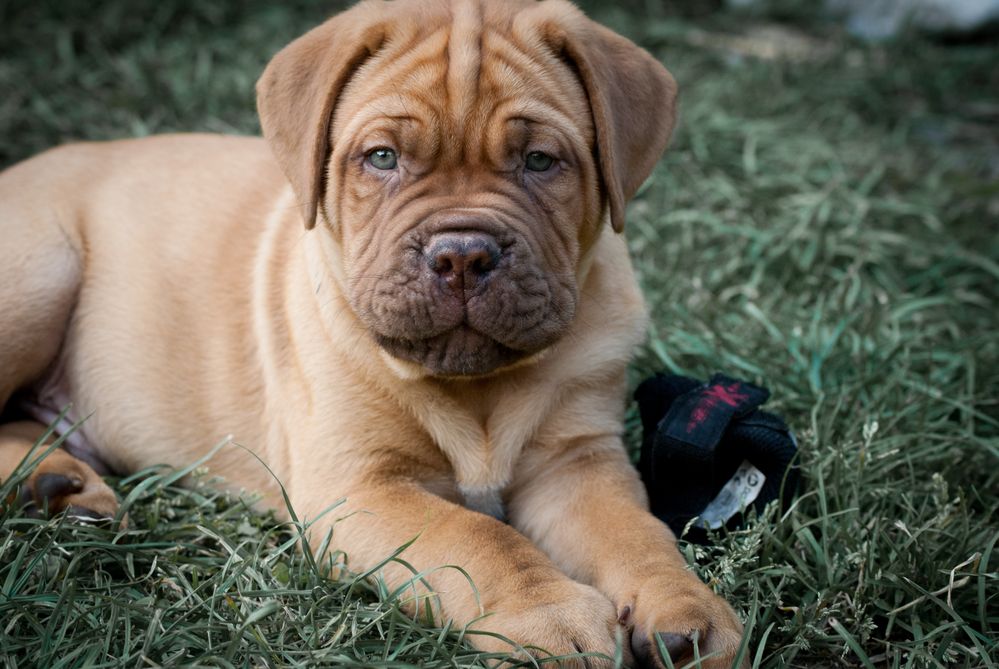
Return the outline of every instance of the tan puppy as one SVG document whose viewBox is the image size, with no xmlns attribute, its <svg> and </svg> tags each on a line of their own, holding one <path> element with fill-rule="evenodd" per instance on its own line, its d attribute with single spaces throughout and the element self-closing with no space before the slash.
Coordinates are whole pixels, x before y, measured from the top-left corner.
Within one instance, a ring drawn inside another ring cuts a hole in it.
<svg viewBox="0 0 999 669">
<path fill-rule="evenodd" d="M 742 630 L 732 610 L 688 571 L 669 530 L 647 512 L 644 490 L 621 445 L 626 363 L 644 331 L 645 313 L 621 235 L 625 204 L 653 168 L 673 129 L 676 87 L 668 72 L 645 51 L 586 18 L 564 0 L 411 0 L 388 3 L 373 0 L 346 11 L 292 43 L 275 57 L 257 85 L 265 140 L 215 136 L 172 136 L 58 148 L 7 170 L 0 178 L 0 403 L 35 420 L 0 427 L 0 476 L 8 475 L 55 412 L 71 400 L 75 417 L 90 416 L 75 439 L 43 463 L 30 488 L 36 503 L 114 513 L 116 501 L 93 468 L 127 471 L 157 463 L 188 464 L 226 433 L 258 454 L 283 481 L 299 514 L 313 520 L 340 497 L 347 502 L 312 526 L 319 537 L 335 524 L 333 542 L 360 571 L 415 537 L 404 558 L 419 570 L 457 563 L 473 577 L 481 601 L 456 569 L 431 572 L 436 617 L 474 626 L 556 654 L 585 650 L 614 655 L 616 627 L 625 625 L 640 663 L 653 663 L 649 639 L 656 633 L 677 662 L 689 658 L 695 634 L 707 667 L 730 667 Z M 265 503 L 281 506 L 275 482 L 255 459 L 235 446 L 221 450 L 210 465 L 235 488 L 263 491 Z M 405 583 L 412 574 L 394 565 L 383 570 L 390 585 Z M 471 636 L 482 649 L 511 649 L 491 635 Z"/>
</svg>

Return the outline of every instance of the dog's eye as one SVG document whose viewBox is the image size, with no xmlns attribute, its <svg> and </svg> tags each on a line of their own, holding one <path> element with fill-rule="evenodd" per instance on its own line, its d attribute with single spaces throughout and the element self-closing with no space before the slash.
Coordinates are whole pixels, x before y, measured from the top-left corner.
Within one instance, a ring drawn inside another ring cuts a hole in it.
<svg viewBox="0 0 999 669">
<path fill-rule="evenodd" d="M 368 152 L 367 159 L 370 164 L 377 169 L 382 170 L 389 170 L 394 169 L 397 165 L 397 155 L 392 149 L 381 147 Z"/>
<path fill-rule="evenodd" d="M 538 151 L 534 151 L 527 154 L 525 162 L 526 168 L 531 171 L 541 172 L 546 171 L 551 168 L 554 163 L 554 158 L 548 154 Z"/>
</svg>

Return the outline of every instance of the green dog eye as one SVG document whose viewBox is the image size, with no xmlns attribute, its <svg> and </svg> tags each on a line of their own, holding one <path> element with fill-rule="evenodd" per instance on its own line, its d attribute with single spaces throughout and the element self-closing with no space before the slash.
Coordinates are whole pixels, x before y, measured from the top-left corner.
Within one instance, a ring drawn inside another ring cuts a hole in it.
<svg viewBox="0 0 999 669">
<path fill-rule="evenodd" d="M 551 168 L 554 163 L 554 158 L 548 154 L 538 151 L 527 153 L 525 164 L 526 168 L 531 171 L 543 172 Z"/>
<path fill-rule="evenodd" d="M 372 150 L 367 157 L 369 163 L 378 170 L 389 170 L 394 169 L 397 165 L 397 154 L 391 149 L 382 147 Z"/>
</svg>

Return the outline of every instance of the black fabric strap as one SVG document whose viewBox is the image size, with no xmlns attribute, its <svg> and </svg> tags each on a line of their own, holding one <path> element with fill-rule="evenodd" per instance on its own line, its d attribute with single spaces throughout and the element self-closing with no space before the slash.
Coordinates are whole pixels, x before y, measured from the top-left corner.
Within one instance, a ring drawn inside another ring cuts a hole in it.
<svg viewBox="0 0 999 669">
<path fill-rule="evenodd" d="M 709 534 L 705 527 L 689 521 L 700 516 L 744 463 L 748 462 L 764 475 L 764 482 L 755 499 L 746 510 L 729 517 L 725 524 L 728 529 L 740 527 L 749 513 L 761 513 L 769 502 L 779 499 L 785 508 L 789 506 L 798 487 L 797 445 L 786 423 L 780 417 L 757 408 L 770 396 L 766 389 L 717 373 L 707 384 L 685 376 L 658 374 L 640 384 L 635 393 L 643 426 L 643 440 L 638 466 L 649 495 L 650 507 L 654 514 L 670 526 L 676 535 L 698 543 L 709 543 Z"/>
<path fill-rule="evenodd" d="M 657 453 L 668 453 L 671 459 L 706 464 L 713 460 L 715 449 L 732 421 L 749 413 L 767 401 L 770 393 L 767 389 L 720 374 L 715 374 L 710 381 L 678 397 L 672 404 L 660 424 L 655 437 Z"/>
</svg>

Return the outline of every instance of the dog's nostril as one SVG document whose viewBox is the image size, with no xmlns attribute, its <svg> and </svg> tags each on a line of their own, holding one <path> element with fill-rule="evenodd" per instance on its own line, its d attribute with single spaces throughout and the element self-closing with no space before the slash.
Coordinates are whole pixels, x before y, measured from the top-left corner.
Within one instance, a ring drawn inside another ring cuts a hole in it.
<svg viewBox="0 0 999 669">
<path fill-rule="evenodd" d="M 439 256 L 433 260 L 433 270 L 442 275 L 452 273 L 454 268 L 454 264 L 451 258 L 447 256 Z"/>
<path fill-rule="evenodd" d="M 469 267 L 472 272 L 481 275 L 486 274 L 497 266 L 499 258 L 499 251 L 486 248 L 482 248 L 474 251 L 469 257 L 470 262 Z"/>
</svg>

